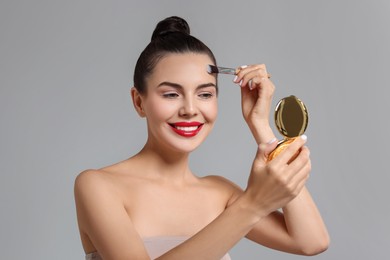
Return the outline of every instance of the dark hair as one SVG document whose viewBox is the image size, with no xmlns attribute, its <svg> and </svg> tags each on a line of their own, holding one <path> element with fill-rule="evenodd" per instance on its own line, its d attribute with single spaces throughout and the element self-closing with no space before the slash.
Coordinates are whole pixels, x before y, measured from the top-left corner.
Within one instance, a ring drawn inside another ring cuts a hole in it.
<svg viewBox="0 0 390 260">
<path fill-rule="evenodd" d="M 190 29 L 188 23 L 183 19 L 176 16 L 172 16 L 160 21 L 157 25 L 152 35 L 151 41 L 142 52 L 136 63 L 134 74 L 134 85 L 138 92 L 142 94 L 146 93 L 146 79 L 152 72 L 159 60 L 168 54 L 173 53 L 200 53 L 208 55 L 210 57 L 214 64 L 216 64 L 216 60 L 211 50 L 202 42 L 198 39 L 190 35 Z"/>
</svg>

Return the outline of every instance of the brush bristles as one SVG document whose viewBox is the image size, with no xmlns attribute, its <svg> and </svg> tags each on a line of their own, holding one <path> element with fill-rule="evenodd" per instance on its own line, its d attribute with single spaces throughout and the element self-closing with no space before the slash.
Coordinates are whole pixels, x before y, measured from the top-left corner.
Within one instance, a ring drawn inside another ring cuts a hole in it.
<svg viewBox="0 0 390 260">
<path fill-rule="evenodd" d="M 212 73 L 219 73 L 219 70 L 217 66 L 212 65 L 208 65 L 207 68 L 207 72 L 211 74 Z"/>
</svg>

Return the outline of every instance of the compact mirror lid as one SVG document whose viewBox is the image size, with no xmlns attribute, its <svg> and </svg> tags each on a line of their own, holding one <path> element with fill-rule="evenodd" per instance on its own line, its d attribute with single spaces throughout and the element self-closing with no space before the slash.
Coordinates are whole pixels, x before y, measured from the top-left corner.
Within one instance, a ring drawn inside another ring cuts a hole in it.
<svg viewBox="0 0 390 260">
<path fill-rule="evenodd" d="M 307 127 L 308 123 L 308 112 L 306 107 L 304 103 L 299 99 L 292 95 L 281 100 L 280 100 L 276 107 L 274 117 L 275 115 L 275 123 L 278 130 L 283 136 L 287 138 L 291 138 L 296 137 L 302 135 L 305 131 Z"/>
</svg>

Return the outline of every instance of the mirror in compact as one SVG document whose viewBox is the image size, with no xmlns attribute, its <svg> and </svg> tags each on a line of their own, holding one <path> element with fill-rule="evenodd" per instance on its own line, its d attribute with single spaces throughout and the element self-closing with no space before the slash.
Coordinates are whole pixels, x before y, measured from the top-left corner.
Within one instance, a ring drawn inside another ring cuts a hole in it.
<svg viewBox="0 0 390 260">
<path fill-rule="evenodd" d="M 270 153 L 268 157 L 268 161 L 270 161 L 278 155 L 297 137 L 305 133 L 308 123 L 308 112 L 306 107 L 304 103 L 299 99 L 295 96 L 291 95 L 280 100 L 276 106 L 274 115 L 275 123 L 277 130 L 283 135 L 284 139 L 278 143 L 277 147 Z M 290 159 L 289 163 L 295 159 L 299 152 L 298 152 Z"/>
</svg>

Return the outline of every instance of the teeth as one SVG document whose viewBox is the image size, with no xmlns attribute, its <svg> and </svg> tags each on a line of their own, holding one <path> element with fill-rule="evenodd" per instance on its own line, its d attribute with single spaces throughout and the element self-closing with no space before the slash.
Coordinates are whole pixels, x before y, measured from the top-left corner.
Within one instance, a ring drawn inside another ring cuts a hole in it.
<svg viewBox="0 0 390 260">
<path fill-rule="evenodd" d="M 198 126 L 184 127 L 180 126 L 176 126 L 176 129 L 183 131 L 194 131 L 198 129 Z"/>
</svg>

